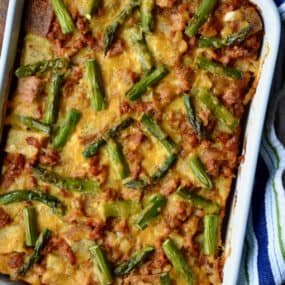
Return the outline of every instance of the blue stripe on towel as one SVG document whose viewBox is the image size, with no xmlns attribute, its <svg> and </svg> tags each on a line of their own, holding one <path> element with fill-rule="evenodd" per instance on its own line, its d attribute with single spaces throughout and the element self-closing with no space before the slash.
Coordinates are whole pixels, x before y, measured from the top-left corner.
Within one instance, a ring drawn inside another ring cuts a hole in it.
<svg viewBox="0 0 285 285">
<path fill-rule="evenodd" d="M 271 285 L 275 284 L 271 268 L 267 250 L 268 240 L 268 236 L 266 224 L 265 211 L 265 203 L 264 199 L 266 184 L 269 177 L 269 173 L 265 163 L 263 159 L 259 157 L 256 176 L 257 177 L 253 193 L 252 210 L 253 224 L 254 230 L 258 244 L 258 258 L 257 262 L 259 275 L 259 279 L 262 280 L 261 285 Z"/>
</svg>

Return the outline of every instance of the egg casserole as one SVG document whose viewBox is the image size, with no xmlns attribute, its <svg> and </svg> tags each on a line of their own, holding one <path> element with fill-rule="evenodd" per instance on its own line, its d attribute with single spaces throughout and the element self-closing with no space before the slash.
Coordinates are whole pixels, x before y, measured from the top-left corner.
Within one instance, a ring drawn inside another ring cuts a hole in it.
<svg viewBox="0 0 285 285">
<path fill-rule="evenodd" d="M 20 59 L 15 72 L 15 87 L 8 101 L 5 123 L 5 139 L 0 189 L 0 272 L 15 280 L 21 280 L 34 285 L 98 285 L 119 284 L 130 285 L 157 284 L 196 285 L 221 284 L 224 260 L 223 230 L 226 222 L 226 207 L 241 158 L 242 136 L 246 113 L 257 83 L 260 64 L 260 50 L 263 38 L 263 24 L 257 8 L 247 0 L 51 0 L 44 16 L 50 15 L 50 22 L 45 35 L 29 32 L 24 33 Z"/>
</svg>

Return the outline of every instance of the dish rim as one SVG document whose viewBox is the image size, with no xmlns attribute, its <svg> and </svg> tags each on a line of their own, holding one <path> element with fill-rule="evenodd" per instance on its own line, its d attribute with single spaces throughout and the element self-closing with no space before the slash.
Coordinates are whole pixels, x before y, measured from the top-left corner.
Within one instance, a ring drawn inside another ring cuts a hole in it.
<svg viewBox="0 0 285 285">
<path fill-rule="evenodd" d="M 257 163 L 262 135 L 263 128 L 271 91 L 278 53 L 280 41 L 281 29 L 281 24 L 280 15 L 276 6 L 273 0 L 250 0 L 258 7 L 264 23 L 264 37 L 261 55 L 261 64 L 259 78 L 256 90 L 250 106 L 246 124 L 242 152 L 244 159 L 239 165 L 237 178 L 235 182 L 234 195 L 232 202 L 228 224 L 225 248 L 225 261 L 223 269 L 223 285 L 233 285 L 238 284 L 239 275 L 246 231 L 250 208 Z"/>
</svg>

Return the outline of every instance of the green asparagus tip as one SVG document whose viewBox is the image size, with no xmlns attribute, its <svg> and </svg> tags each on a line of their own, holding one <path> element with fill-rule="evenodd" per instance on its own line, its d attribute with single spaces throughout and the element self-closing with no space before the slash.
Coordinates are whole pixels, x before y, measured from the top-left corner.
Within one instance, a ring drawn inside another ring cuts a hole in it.
<svg viewBox="0 0 285 285">
<path fill-rule="evenodd" d="M 176 271 L 182 276 L 187 283 L 189 285 L 193 285 L 195 281 L 194 275 L 192 271 L 189 266 L 188 262 L 187 261 L 180 250 L 177 247 L 174 242 L 170 239 L 166 239 L 163 243 L 162 247 L 168 259 L 171 263 Z"/>
<path fill-rule="evenodd" d="M 127 274 L 133 270 L 135 268 L 139 266 L 144 262 L 151 256 L 154 251 L 154 248 L 150 246 L 148 246 L 137 252 L 127 261 L 122 263 L 115 267 L 114 271 L 117 276 L 119 276 Z"/>
<path fill-rule="evenodd" d="M 95 267 L 95 271 L 96 275 L 99 280 L 100 285 L 108 285 L 112 284 L 113 280 L 113 279 L 109 264 L 104 252 L 103 251 L 99 245 L 95 245 L 89 248 Z"/>
<path fill-rule="evenodd" d="M 65 6 L 64 2 L 61 0 L 51 0 L 51 3 L 55 14 L 61 27 L 61 29 L 64 34 L 68 34 L 73 32 L 75 30 L 75 26 L 73 22 L 72 18 L 69 12 Z"/>
</svg>

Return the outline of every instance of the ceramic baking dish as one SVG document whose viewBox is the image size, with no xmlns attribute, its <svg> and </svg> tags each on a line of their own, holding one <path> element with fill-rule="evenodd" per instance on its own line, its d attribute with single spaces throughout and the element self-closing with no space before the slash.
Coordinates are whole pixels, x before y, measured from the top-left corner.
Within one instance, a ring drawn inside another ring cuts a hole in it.
<svg viewBox="0 0 285 285">
<path fill-rule="evenodd" d="M 243 145 L 243 151 L 244 159 L 239 168 L 231 206 L 229 219 L 226 231 L 226 237 L 225 264 L 223 272 L 224 277 L 223 285 L 233 285 L 237 283 L 246 227 L 247 223 L 250 206 L 252 190 L 261 137 L 274 71 L 279 46 L 280 34 L 280 20 L 277 8 L 272 0 L 252 0 L 258 6 L 263 19 L 265 32 L 261 58 L 262 58 L 262 65 L 260 71 L 260 76 L 255 95 L 250 107 L 249 113 L 247 119 Z M 5 112 L 5 103 L 9 94 L 10 84 L 13 72 L 13 66 L 16 54 L 18 38 L 21 24 L 21 16 L 24 4 L 24 0 L 10 0 L 9 5 L 5 30 L 4 39 L 0 61 L 0 125 L 2 125 Z M 12 284 L 8 281 L 0 276 L 0 284 Z"/>
</svg>

